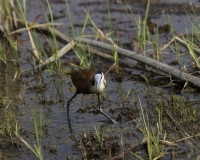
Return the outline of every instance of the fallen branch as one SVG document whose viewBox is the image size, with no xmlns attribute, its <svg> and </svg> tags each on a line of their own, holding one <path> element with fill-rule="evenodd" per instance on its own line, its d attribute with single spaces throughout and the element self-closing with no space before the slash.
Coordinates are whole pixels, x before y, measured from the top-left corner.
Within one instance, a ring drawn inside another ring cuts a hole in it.
<svg viewBox="0 0 200 160">
<path fill-rule="evenodd" d="M 55 25 L 63 25 L 59 23 L 60 24 L 50 24 L 52 23 L 46 24 L 42 24 L 34 23 L 34 25 L 30 28 L 33 28 L 39 31 L 49 32 L 50 33 L 52 32 L 63 41 L 66 42 L 70 42 L 72 39 L 61 32 L 57 30 L 50 26 Z M 20 25 L 25 26 L 25 25 L 24 21 L 20 19 L 16 19 L 17 23 Z M 24 30 L 26 29 L 20 29 L 22 30 L 18 30 L 15 32 L 8 33 L 8 35 L 10 34 L 14 34 Z M 33 23 L 29 21 L 28 22 L 27 20 L 27 24 L 30 25 Z"/>
<path fill-rule="evenodd" d="M 108 59 L 112 61 L 114 61 L 113 56 L 107 54 L 98 50 L 91 46 L 82 45 L 81 47 L 83 47 L 90 51 L 92 53 L 100 56 L 104 58 Z M 130 67 L 135 67 L 137 63 L 136 62 L 135 60 L 135 64 L 133 60 L 132 63 L 124 59 L 119 59 L 119 63 Z"/>
<path fill-rule="evenodd" d="M 61 49 L 58 51 L 58 54 L 54 54 L 54 55 L 50 57 L 45 61 L 41 64 L 36 67 L 35 69 L 41 68 L 45 66 L 49 63 L 53 62 L 55 60 L 60 58 L 61 57 L 73 48 L 76 43 L 73 41 L 72 41 L 66 45 Z"/>
<path fill-rule="evenodd" d="M 130 58 L 148 65 L 156 69 L 168 74 L 185 82 L 187 82 L 187 81 L 196 86 L 200 87 L 200 79 L 196 77 L 182 71 L 168 65 L 155 60 L 144 56 L 140 54 L 136 54 L 135 52 L 129 51 L 125 49 L 118 47 L 117 48 L 118 55 L 119 54 Z M 114 47 L 111 45 L 103 43 L 98 41 L 82 38 L 82 43 L 90 44 L 91 45 L 102 48 L 108 50 L 114 50 Z M 76 41 L 80 41 L 80 37 L 79 39 L 75 38 Z"/>
<path fill-rule="evenodd" d="M 132 52 L 122 48 L 115 46 L 110 45 L 100 42 L 93 40 L 82 38 L 82 42 L 88 44 L 98 47 L 106 49 L 110 51 L 110 50 L 114 50 L 116 48 L 119 54 L 123 55 L 130 58 L 148 65 L 156 69 L 168 74 L 185 82 L 186 81 L 187 83 L 187 81 L 196 86 L 200 87 L 200 79 L 196 77 L 186 73 L 180 70 L 174 68 L 168 65 L 155 60 L 144 56 L 140 54 L 136 54 L 135 52 Z M 64 41 L 66 42 L 70 42 L 70 38 L 66 36 L 57 30 L 55 29 L 53 30 L 56 36 L 60 38 Z M 52 28 L 48 26 L 40 26 L 39 24 L 38 29 L 40 30 L 44 30 L 50 32 L 52 31 Z M 79 42 L 80 40 L 80 38 L 75 38 L 75 41 Z M 23 23 L 24 22 L 18 19 L 16 20 L 19 22 L 21 22 L 22 25 Z M 178 39 L 180 38 L 176 37 L 174 38 Z M 30 23 L 32 22 L 28 22 L 28 24 Z M 34 26 L 33 24 L 32 29 Z M 51 60 L 46 60 L 49 61 Z M 35 25 L 37 25 L 36 23 Z"/>
</svg>

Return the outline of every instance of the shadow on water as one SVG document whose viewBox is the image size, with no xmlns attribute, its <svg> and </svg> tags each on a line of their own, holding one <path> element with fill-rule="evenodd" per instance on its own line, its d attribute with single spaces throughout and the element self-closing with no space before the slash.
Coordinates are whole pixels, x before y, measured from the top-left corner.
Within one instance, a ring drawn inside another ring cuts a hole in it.
<svg viewBox="0 0 200 160">
<path fill-rule="evenodd" d="M 39 128 L 42 134 L 42 152 L 44 159 L 82 159 L 84 149 L 87 154 L 88 159 L 106 159 L 109 157 L 119 156 L 124 151 L 126 159 L 132 159 L 134 154 L 137 154 L 144 159 L 149 158 L 148 155 L 147 143 L 141 143 L 144 137 L 144 123 L 142 117 L 142 107 L 146 115 L 149 128 L 154 128 L 150 130 L 162 139 L 166 136 L 169 141 L 174 142 L 183 138 L 187 137 L 187 135 L 195 135 L 199 133 L 199 93 L 195 91 L 187 91 L 182 92 L 183 85 L 176 81 L 174 86 L 168 85 L 171 78 L 148 71 L 142 64 L 136 63 L 136 67 L 130 68 L 123 66 L 124 70 L 117 74 L 112 70 L 107 77 L 107 86 L 104 93 L 101 96 L 101 104 L 104 111 L 121 124 L 113 126 L 104 116 L 95 111 L 98 107 L 97 95 L 78 95 L 72 102 L 70 106 L 70 123 L 67 119 L 67 113 L 65 105 L 66 101 L 74 94 L 75 89 L 71 82 L 70 77 L 56 72 L 52 73 L 44 71 L 32 74 L 31 72 L 14 81 L 13 80 L 16 74 L 18 64 L 10 60 L 6 66 L 0 61 L 0 94 L 4 99 L 0 101 L 1 109 L 1 114 L 6 118 L 1 118 L 1 124 L 5 125 L 8 121 L 14 128 L 16 121 L 19 125 L 19 129 L 20 135 L 32 146 L 36 144 L 34 123 L 33 120 L 33 112 L 35 113 L 38 121 L 42 121 L 42 125 Z M 108 32 L 107 25 L 107 3 L 100 1 L 68 1 L 70 7 L 74 25 L 79 32 L 82 28 L 85 16 L 83 8 L 90 8 L 91 16 L 99 28 L 106 33 Z M 133 50 L 132 40 L 136 35 L 136 29 L 127 15 L 126 11 L 116 2 L 112 0 L 110 8 L 112 13 L 114 31 L 119 31 L 118 41 L 125 48 Z M 158 25 L 163 26 L 168 20 L 168 14 L 178 34 L 185 29 L 185 22 L 181 19 L 186 19 L 187 15 L 174 9 L 176 11 L 166 14 L 163 13 L 163 3 L 154 1 L 155 4 L 150 12 L 151 20 Z M 1 136 L 2 145 L 0 149 L 3 158 L 10 159 L 35 159 L 35 156 L 21 142 L 16 143 L 17 140 L 6 140 Z M 193 146 L 186 144 L 190 142 L 181 141 L 176 148 L 165 144 L 161 146 L 166 153 L 165 158 L 167 159 L 176 157 L 181 158 L 188 156 L 189 158 L 196 157 L 199 153 L 199 146 L 195 141 L 199 141 L 197 136 L 192 142 Z M 69 21 L 66 17 L 67 12 L 66 7 L 63 2 L 50 1 L 55 18 L 55 22 L 64 22 L 68 31 L 70 32 L 70 25 Z M 32 60 L 30 53 L 20 48 L 20 67 L 25 70 L 32 68 L 30 63 Z M 27 5 L 29 11 L 26 16 L 32 20 L 41 12 L 39 4 L 29 0 Z M 100 68 L 105 73 L 112 63 L 104 59 L 94 56 L 93 61 L 93 66 Z M 130 6 L 136 16 L 141 17 L 145 12 L 145 3 L 139 3 L 132 0 Z M 60 60 L 63 71 L 68 67 L 66 64 L 75 60 L 74 52 L 70 52 Z M 163 62 L 169 63 L 174 61 L 174 54 L 171 50 L 166 50 L 167 54 L 163 54 Z M 160 35 L 160 45 L 167 42 L 172 38 L 167 31 Z M 158 128 L 159 114 L 162 121 L 162 131 Z M 173 117 L 185 129 L 183 130 L 173 121 Z M 22 33 L 21 38 L 26 39 L 26 33 Z M 47 21 L 41 15 L 40 22 Z M 167 5 L 171 6 L 176 5 L 171 2 Z M 148 83 L 145 81 L 144 76 L 148 79 Z M 49 9 L 44 8 L 47 14 Z M 24 46 L 29 45 L 25 41 Z M 86 33 L 91 31 L 86 29 Z M 179 64 L 174 66 L 178 68 Z M 131 121 L 133 123 L 125 123 Z M 46 43 L 42 41 L 43 45 Z M 42 114 L 42 120 L 40 118 Z"/>
</svg>

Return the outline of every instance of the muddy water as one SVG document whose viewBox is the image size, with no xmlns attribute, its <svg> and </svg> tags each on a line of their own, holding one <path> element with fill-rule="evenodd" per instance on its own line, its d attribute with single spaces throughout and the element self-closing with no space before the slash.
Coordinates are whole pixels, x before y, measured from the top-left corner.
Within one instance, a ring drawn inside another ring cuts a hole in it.
<svg viewBox="0 0 200 160">
<path fill-rule="evenodd" d="M 72 102 L 70 108 L 70 124 L 68 123 L 65 102 L 73 95 L 75 90 L 70 90 L 71 85 L 69 76 L 61 76 L 53 75 L 48 72 L 42 72 L 34 75 L 23 76 L 20 82 L 15 84 L 20 91 L 18 91 L 19 98 L 18 107 L 20 114 L 17 119 L 20 127 L 20 135 L 29 143 L 33 146 L 36 142 L 33 120 L 33 114 L 35 113 L 39 123 L 40 115 L 42 115 L 42 151 L 44 159 L 81 159 L 82 155 L 80 150 L 77 146 L 77 142 L 81 139 L 84 133 L 90 134 L 95 132 L 94 126 L 108 125 L 112 126 L 108 120 L 103 116 L 94 112 L 94 108 L 97 107 L 97 95 L 78 95 Z M 130 68 L 123 66 L 126 70 L 121 82 L 117 82 L 115 73 L 111 72 L 107 78 L 107 86 L 101 100 L 103 110 L 112 117 L 122 122 L 130 120 L 125 116 L 119 117 L 119 111 L 127 107 L 135 110 L 132 118 L 141 119 L 141 113 L 137 111 L 140 109 L 138 100 L 139 96 L 144 107 L 150 106 L 152 111 L 151 115 L 153 116 L 155 111 L 153 107 L 149 101 L 154 101 L 156 99 L 155 94 L 171 95 L 176 93 L 172 87 L 167 88 L 160 88 L 161 83 L 146 84 L 145 80 L 138 75 L 143 75 L 150 79 L 156 79 L 153 74 L 137 68 Z M 191 25 L 188 20 L 188 17 L 181 6 L 189 7 L 188 1 L 171 1 L 167 2 L 163 1 L 153 1 L 151 6 L 150 13 L 151 20 L 160 26 L 169 22 L 169 16 L 174 28 L 176 34 L 185 33 L 186 27 L 191 34 Z M 68 0 L 68 2 L 75 30 L 80 33 L 84 23 L 85 17 L 84 9 L 90 12 L 91 17 L 95 23 L 104 33 L 108 33 L 108 26 L 107 1 L 78 1 Z M 137 29 L 136 25 L 127 14 L 123 5 L 109 0 L 111 14 L 111 18 L 113 23 L 113 29 L 118 35 L 117 41 L 119 45 L 130 50 L 134 50 L 132 40 L 137 37 L 136 33 Z M 61 1 L 49 0 L 54 16 L 55 22 L 59 22 L 64 23 L 65 27 L 57 27 L 57 29 L 71 36 L 70 21 L 65 2 Z M 44 11 L 48 16 L 49 12 L 46 2 L 35 1 L 28 1 L 27 6 L 27 18 L 30 22 L 39 14 L 43 13 L 41 5 L 44 7 Z M 19 148 L 19 153 L 8 156 L 11 153 L 4 152 L 3 157 L 11 159 L 37 159 L 24 145 Z M 146 2 L 142 1 L 128 1 L 130 7 L 136 19 L 141 18 L 145 13 Z M 32 58 L 29 52 L 22 47 L 20 50 L 20 67 L 24 70 L 33 68 L 31 64 Z M 136 128 L 136 123 L 126 127 L 126 131 L 134 131 L 135 134 L 129 137 L 125 137 L 125 143 L 139 141 L 143 136 Z M 93 65 L 102 69 L 105 73 L 112 63 L 98 57 L 94 57 Z M 168 63 L 176 60 L 174 53 L 171 49 L 165 49 L 163 56 L 163 62 Z M 159 35 L 159 44 L 160 46 L 169 42 L 173 36 L 168 32 L 164 32 Z M 72 62 L 75 57 L 73 52 L 70 52 L 61 59 L 63 69 L 67 68 L 66 62 Z M 198 153 L 196 150 L 192 153 L 188 145 L 182 144 L 179 149 L 183 155 L 178 158 L 183 158 L 188 153 L 192 155 Z M 178 97 L 187 97 L 187 101 L 199 99 L 199 93 L 183 93 L 182 95 L 177 94 Z M 122 131 L 114 127 L 115 131 L 111 132 L 111 135 L 120 135 Z M 46 23 L 45 15 L 42 15 L 37 22 L 40 23 Z M 185 48 L 181 48 L 183 51 L 183 59 L 189 58 Z M 144 149 L 141 149 L 141 157 L 146 158 L 148 157 Z M 19 39 L 27 39 L 27 35 L 24 31 L 19 37 Z M 195 10 L 199 9 L 198 3 L 194 0 L 195 6 Z M 87 27 L 85 33 L 90 34 L 91 30 Z M 31 47 L 27 42 L 22 42 L 24 46 Z M 10 85 L 6 84 L 3 89 L 9 89 Z M 106 159 L 108 155 L 103 156 L 99 158 Z M 41 39 L 41 43 L 45 45 L 45 41 Z M 4 71 L 5 77 L 9 73 Z M 60 42 L 59 47 L 64 46 Z M 114 110 L 113 115 L 110 109 Z M 119 153 L 116 151 L 113 156 Z M 8 96 L 13 96 L 10 92 Z M 149 96 L 154 98 L 149 100 Z M 171 158 L 169 154 L 166 158 Z M 180 92 L 179 87 L 176 91 Z M 38 34 L 39 38 L 43 36 Z M 180 62 L 184 64 L 185 60 Z M 190 64 L 187 64 L 190 68 Z M 173 67 L 179 67 L 178 65 Z"/>
</svg>

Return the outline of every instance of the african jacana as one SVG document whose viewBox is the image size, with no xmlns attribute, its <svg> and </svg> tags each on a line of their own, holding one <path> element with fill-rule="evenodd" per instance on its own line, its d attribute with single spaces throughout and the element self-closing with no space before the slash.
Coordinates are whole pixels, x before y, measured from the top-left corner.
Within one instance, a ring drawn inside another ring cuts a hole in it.
<svg viewBox="0 0 200 160">
<path fill-rule="evenodd" d="M 97 94 L 98 98 L 99 108 L 100 113 L 101 113 L 114 123 L 118 123 L 116 121 L 111 118 L 103 112 L 100 103 L 100 95 L 104 89 L 106 85 L 106 80 L 102 71 L 98 71 L 97 69 L 85 69 L 81 70 L 72 70 L 71 73 L 71 77 L 72 81 L 76 88 L 76 92 L 75 93 L 67 102 L 67 111 L 68 121 L 69 119 L 69 108 L 71 101 L 75 98 L 77 94 Z"/>
</svg>

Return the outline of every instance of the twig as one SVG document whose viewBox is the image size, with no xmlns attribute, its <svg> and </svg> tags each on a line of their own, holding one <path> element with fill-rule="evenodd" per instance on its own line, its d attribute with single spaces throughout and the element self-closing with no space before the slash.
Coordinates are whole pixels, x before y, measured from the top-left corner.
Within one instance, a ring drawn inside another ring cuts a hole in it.
<svg viewBox="0 0 200 160">
<path fill-rule="evenodd" d="M 105 77 L 113 67 L 117 65 L 116 64 L 115 62 L 108 70 L 105 74 Z"/>
<path fill-rule="evenodd" d="M 12 0 L 7 2 L 10 2 L 12 9 L 11 8 L 12 12 L 13 22 L 15 27 L 16 27 L 17 29 L 18 25 L 16 20 L 17 18 L 15 10 L 14 1 Z"/>
<path fill-rule="evenodd" d="M 189 137 L 191 137 L 181 126 L 177 123 L 171 115 L 170 113 L 166 112 L 167 114 L 174 123 L 178 129 L 179 128 L 183 133 L 182 134 L 184 133 L 185 134 Z M 192 139 L 190 140 L 198 146 L 198 148 L 200 148 L 199 144 Z M 186 138 L 185 140 L 187 140 Z"/>
<path fill-rule="evenodd" d="M 39 55 L 39 52 L 36 47 L 31 34 L 29 29 L 27 27 L 28 36 L 29 34 L 30 43 L 32 47 L 32 49 L 31 50 L 34 56 L 38 61 L 40 64 L 43 64 L 43 62 Z"/>
<path fill-rule="evenodd" d="M 183 40 L 180 38 L 176 36 L 175 37 L 175 38 L 179 43 L 187 48 L 188 48 L 187 45 L 187 43 Z M 193 47 L 194 52 L 199 55 L 200 55 L 200 50 L 196 48 Z"/>
<path fill-rule="evenodd" d="M 87 153 L 84 145 L 81 139 L 79 142 L 81 150 L 83 160 L 87 160 Z"/>
<path fill-rule="evenodd" d="M 130 147 L 124 151 L 117 155 L 111 158 L 110 159 L 110 160 L 123 159 L 125 154 L 126 154 L 130 153 L 133 147 L 132 146 Z"/>
<path fill-rule="evenodd" d="M 170 119 L 173 121 L 177 128 L 180 128 L 178 129 L 182 130 L 182 132 L 186 134 L 188 136 L 190 135 L 179 125 L 169 112 L 166 112 Z"/>
<path fill-rule="evenodd" d="M 196 137 L 200 136 L 200 134 L 196 134 L 198 135 L 190 136 L 186 137 L 176 141 L 177 143 L 182 141 Z"/>
<path fill-rule="evenodd" d="M 159 140 L 159 143 L 165 145 L 173 147 L 178 146 L 178 144 L 176 143 L 164 140 Z"/>
<path fill-rule="evenodd" d="M 10 105 L 12 101 L 10 99 L 9 103 L 5 108 L 5 109 L 0 112 L 0 113 L 5 112 Z"/>
<path fill-rule="evenodd" d="M 159 53 L 160 52 L 169 46 L 174 40 L 174 38 L 165 45 L 161 48 L 159 49 Z"/>
<path fill-rule="evenodd" d="M 43 29 L 47 28 L 46 29 L 46 31 L 48 27 L 55 26 L 61 26 L 64 24 L 60 23 L 45 23 L 43 24 L 33 24 L 35 25 L 31 26 L 31 29 L 40 29 L 38 28 Z M 27 28 L 21 28 L 19 29 L 18 29 L 14 31 L 8 33 L 8 35 L 11 35 L 19 33 L 27 30 Z M 31 23 L 32 22 L 28 22 L 29 26 Z"/>
<path fill-rule="evenodd" d="M 166 151 L 162 153 L 158 156 L 153 159 L 154 160 L 160 159 L 162 157 L 167 153 L 167 149 Z"/>
</svg>

